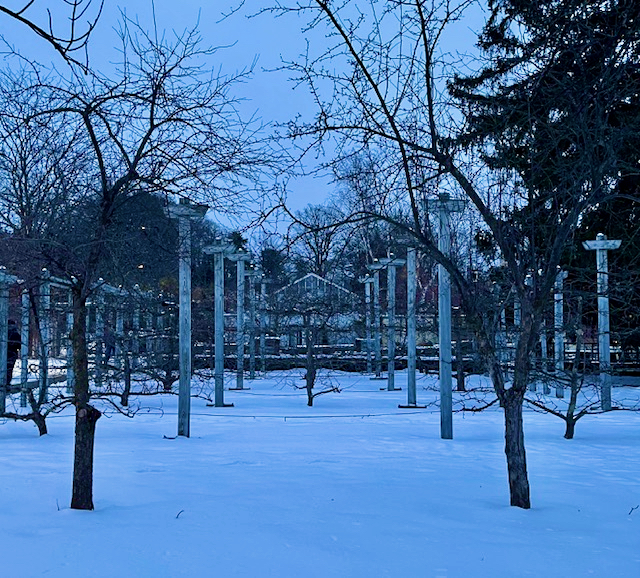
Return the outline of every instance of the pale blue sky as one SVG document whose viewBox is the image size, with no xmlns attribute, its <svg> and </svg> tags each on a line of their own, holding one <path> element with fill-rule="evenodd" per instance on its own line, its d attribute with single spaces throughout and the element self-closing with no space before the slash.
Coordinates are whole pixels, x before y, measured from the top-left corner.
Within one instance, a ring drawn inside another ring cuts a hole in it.
<svg viewBox="0 0 640 578">
<path fill-rule="evenodd" d="M 239 10 L 226 18 L 222 16 L 239 4 L 239 0 L 230 0 L 203 2 L 199 0 L 154 0 L 133 0 L 126 2 L 106 0 L 103 13 L 91 39 L 89 52 L 91 65 L 102 70 L 118 57 L 113 48 L 119 42 L 114 30 L 120 17 L 120 10 L 125 10 L 130 18 L 138 18 L 144 28 L 153 29 L 154 11 L 158 30 L 181 32 L 198 24 L 204 46 L 228 46 L 219 52 L 209 65 L 229 74 L 250 67 L 255 62 L 253 78 L 245 84 L 237 87 L 237 93 L 244 98 L 243 111 L 247 117 L 256 114 L 264 124 L 287 121 L 299 114 L 310 118 L 314 112 L 312 103 L 304 87 L 294 90 L 286 72 L 273 72 L 281 63 L 281 59 L 294 59 L 304 50 L 307 39 L 315 43 L 323 42 L 324 31 L 318 31 L 313 38 L 305 38 L 299 29 L 306 19 L 291 15 L 280 19 L 267 14 L 252 18 L 246 17 L 273 3 L 268 0 L 247 0 Z M 2 35 L 27 56 L 36 56 L 39 61 L 56 60 L 55 52 L 42 41 L 5 17 L 1 23 Z M 325 199 L 333 187 L 329 182 L 316 179 L 304 179 L 293 182 L 289 197 L 293 209 L 300 209 L 308 203 L 319 203 Z M 457 30 L 444 38 L 444 48 L 450 51 L 467 50 L 473 45 L 474 35 L 469 31 L 481 20 L 477 11 L 465 23 L 457 26 Z"/>
</svg>

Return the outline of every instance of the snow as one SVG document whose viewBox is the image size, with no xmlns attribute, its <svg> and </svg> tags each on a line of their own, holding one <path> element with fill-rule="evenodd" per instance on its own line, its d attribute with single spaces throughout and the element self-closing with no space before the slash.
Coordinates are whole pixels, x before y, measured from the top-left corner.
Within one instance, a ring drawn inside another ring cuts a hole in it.
<svg viewBox="0 0 640 578">
<path fill-rule="evenodd" d="M 302 385 L 301 372 L 283 372 L 245 383 L 249 391 L 225 391 L 225 401 L 236 404 L 228 408 L 208 407 L 205 398 L 192 398 L 191 438 L 177 438 L 177 397 L 166 395 L 142 398 L 134 420 L 112 412 L 98 421 L 95 454 L 94 512 L 69 510 L 73 456 L 73 413 L 69 410 L 48 420 L 49 435 L 39 438 L 34 425 L 4 421 L 0 427 L 3 466 L 0 472 L 2 577 L 51 577 L 365 577 L 633 577 L 640 576 L 640 507 L 640 467 L 640 413 L 620 412 L 585 418 L 577 424 L 575 440 L 565 440 L 560 419 L 528 411 L 524 418 L 533 509 L 526 511 L 509 506 L 500 409 L 454 416 L 454 440 L 440 440 L 438 408 L 430 404 L 426 409 L 398 409 L 406 400 L 406 372 L 397 372 L 396 381 L 403 391 L 379 391 L 383 383 L 361 375 L 339 374 L 333 377 L 343 391 L 317 397 L 313 409 L 306 406 L 306 394 L 291 385 Z M 418 399 L 422 403 L 434 400 L 433 377 L 419 377 Z M 194 382 L 194 390 L 211 390 L 212 382 Z"/>
</svg>

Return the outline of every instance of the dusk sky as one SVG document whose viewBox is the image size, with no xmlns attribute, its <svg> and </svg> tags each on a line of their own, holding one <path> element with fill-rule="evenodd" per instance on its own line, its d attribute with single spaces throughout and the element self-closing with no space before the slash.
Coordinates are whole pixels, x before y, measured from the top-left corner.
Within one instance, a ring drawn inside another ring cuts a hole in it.
<svg viewBox="0 0 640 578">
<path fill-rule="evenodd" d="M 235 94 L 243 99 L 242 112 L 246 118 L 252 117 L 264 125 L 286 122 L 299 114 L 310 119 L 316 110 L 304 86 L 295 89 L 287 71 L 274 70 L 282 65 L 283 60 L 295 60 L 305 49 L 307 40 L 315 49 L 325 42 L 325 30 L 319 30 L 311 36 L 300 32 L 308 17 L 293 14 L 278 18 L 268 13 L 256 15 L 261 9 L 274 4 L 269 0 L 252 0 L 242 3 L 238 0 L 204 3 L 197 0 L 154 0 L 133 0 L 125 3 L 106 0 L 102 15 L 90 41 L 89 54 L 91 66 L 100 71 L 108 70 L 110 63 L 119 58 L 115 48 L 119 42 L 116 31 L 122 10 L 132 19 L 138 19 L 143 28 L 151 31 L 155 20 L 159 34 L 172 35 L 197 26 L 202 38 L 202 47 L 224 47 L 213 56 L 209 66 L 229 75 L 253 67 L 254 72 L 250 80 L 236 87 Z M 45 63 L 53 61 L 60 69 L 64 68 L 54 50 L 8 18 L 2 20 L 2 33 L 6 40 L 23 54 Z M 317 204 L 324 201 L 334 188 L 328 179 L 298 179 L 292 183 L 288 198 L 292 208 L 296 211 L 309 203 Z M 451 52 L 468 51 L 476 39 L 471 29 L 477 29 L 483 19 L 477 8 L 442 40 L 443 49 Z M 38 7 L 37 2 L 32 9 L 34 14 Z"/>
</svg>

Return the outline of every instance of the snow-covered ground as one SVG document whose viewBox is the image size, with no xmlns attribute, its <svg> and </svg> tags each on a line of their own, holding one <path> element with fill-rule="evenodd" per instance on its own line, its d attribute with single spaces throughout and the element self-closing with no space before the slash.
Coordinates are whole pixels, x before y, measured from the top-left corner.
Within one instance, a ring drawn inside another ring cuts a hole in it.
<svg viewBox="0 0 640 578">
<path fill-rule="evenodd" d="M 526 511 L 509 507 L 500 410 L 454 415 L 454 440 L 440 440 L 438 407 L 406 410 L 397 407 L 406 401 L 406 373 L 398 373 L 399 392 L 380 391 L 381 382 L 357 375 L 335 376 L 343 392 L 320 396 L 313 408 L 306 407 L 304 392 L 293 389 L 291 383 L 302 384 L 299 373 L 278 374 L 245 383 L 251 391 L 225 391 L 225 401 L 236 404 L 231 408 L 209 408 L 203 398 L 192 399 L 191 439 L 177 438 L 176 396 L 145 397 L 134 420 L 111 413 L 98 422 L 95 463 L 94 512 L 70 511 L 74 419 L 71 411 L 48 419 L 49 435 L 39 438 L 33 424 L 3 422 L 0 427 L 3 466 L 0 470 L 0 577 L 75 577 L 385 577 L 465 578 L 472 577 L 640 577 L 640 413 L 620 412 L 585 418 L 578 423 L 575 440 L 565 441 L 563 423 L 555 417 L 527 412 L 525 425 L 533 509 Z M 419 402 L 431 402 L 436 393 L 424 390 L 434 377 L 419 378 Z"/>
</svg>

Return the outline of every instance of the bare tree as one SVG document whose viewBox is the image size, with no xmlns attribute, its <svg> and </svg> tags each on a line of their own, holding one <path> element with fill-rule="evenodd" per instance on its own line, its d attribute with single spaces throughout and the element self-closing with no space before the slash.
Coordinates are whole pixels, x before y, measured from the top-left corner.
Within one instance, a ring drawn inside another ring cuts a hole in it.
<svg viewBox="0 0 640 578">
<path fill-rule="evenodd" d="M 327 277 L 335 268 L 336 262 L 344 250 L 348 241 L 348 234 L 347 227 L 334 226 L 336 222 L 340 222 L 344 216 L 338 207 L 327 205 L 309 205 L 295 214 L 295 220 L 289 231 L 289 238 L 290 252 L 295 261 L 299 263 L 299 273 L 311 272 L 321 277 Z"/>
<path fill-rule="evenodd" d="M 49 122 L 64 115 L 82 141 L 81 147 L 88 169 L 81 182 L 65 182 L 69 200 L 65 205 L 65 219 L 60 222 L 50 221 L 39 242 L 41 254 L 58 274 L 65 275 L 71 284 L 74 322 L 71 338 L 74 355 L 76 430 L 72 509 L 93 509 L 92 474 L 95 427 L 101 412 L 92 405 L 86 332 L 87 300 L 96 288 L 101 271 L 108 262 L 122 254 L 118 217 L 129 210 L 134 199 L 141 194 L 195 199 L 221 211 L 247 206 L 252 185 L 265 161 L 252 128 L 241 119 L 231 92 L 235 84 L 245 78 L 248 72 L 227 76 L 205 69 L 201 63 L 215 56 L 216 49 L 202 49 L 196 30 L 188 31 L 170 41 L 165 38 L 157 42 L 140 27 L 125 19 L 121 29 L 122 59 L 115 79 L 92 74 L 81 85 L 77 79 L 70 83 L 45 81 L 25 75 L 11 90 L 41 104 L 27 116 L 27 122 Z"/>
<path fill-rule="evenodd" d="M 55 51 L 68 63 L 78 65 L 84 72 L 88 72 L 88 54 L 87 50 L 89 38 L 98 22 L 105 0 L 59 0 L 55 2 L 56 7 L 41 8 L 42 3 L 35 0 L 27 0 L 10 7 L 7 3 L 0 3 L 0 12 L 23 25 L 52 46 Z M 61 26 L 59 21 L 61 11 L 67 21 Z M 84 52 L 82 60 L 77 57 Z"/>
<path fill-rule="evenodd" d="M 348 217 L 352 220 L 381 219 L 403 228 L 427 254 L 445 267 L 458 289 L 461 303 L 505 415 L 505 445 L 511 505 L 529 509 L 530 497 L 526 460 L 522 409 L 529 378 L 530 357 L 537 344 L 544 309 L 562 257 L 583 212 L 603 199 L 606 172 L 593 172 L 594 165 L 581 164 L 563 179 L 576 181 L 569 189 L 536 196 L 513 168 L 490 162 L 490 153 L 472 146 L 473 139 L 463 139 L 465 114 L 475 101 L 451 101 L 441 79 L 452 79 L 457 66 L 463 66 L 455 56 L 447 60 L 438 42 L 457 22 L 471 2 L 409 0 L 336 3 L 318 0 L 293 5 L 279 1 L 270 12 L 308 14 L 307 30 L 327 30 L 328 43 L 314 51 L 312 45 L 300 61 L 287 64 L 299 82 L 307 83 L 319 110 L 313 121 L 294 122 L 287 126 L 287 136 L 300 141 L 303 151 L 334 138 L 335 164 L 363 150 L 373 150 L 379 175 L 386 186 L 361 199 L 359 210 Z M 482 230 L 494 245 L 506 273 L 502 292 L 485 291 L 473 279 L 468 265 L 441 253 L 437 245 L 436 208 L 440 192 L 462 194 L 468 201 L 468 210 L 481 218 Z M 521 319 L 513 360 L 503 359 L 497 338 L 503 307 L 515 296 L 520 301 Z M 600 138 L 598 126 L 574 124 L 591 140 Z M 544 178 L 546 168 L 541 154 L 537 178 Z M 545 84 L 536 86 L 533 80 L 529 90 L 539 89 L 546 99 Z M 607 51 L 628 47 L 623 44 L 607 44 Z M 541 42 L 537 58 L 549 58 Z M 510 142 L 508 130 L 496 146 Z M 522 150 L 526 151 L 526 134 L 523 129 Z M 471 87 L 482 85 L 484 77 Z M 491 108 L 485 118 L 491 122 Z M 583 119 L 570 116 L 577 124 Z M 496 1 L 496 11 L 503 5 Z"/>
<path fill-rule="evenodd" d="M 305 349 L 305 388 L 307 395 L 307 404 L 310 408 L 317 396 L 340 391 L 336 384 L 324 382 L 322 388 L 318 388 L 318 371 L 320 367 L 318 345 L 328 345 L 328 333 L 348 330 L 353 321 L 356 298 L 354 294 L 335 284 L 312 273 L 305 276 L 282 288 L 275 293 L 272 314 L 280 318 L 279 326 L 282 331 L 301 332 Z"/>
</svg>

